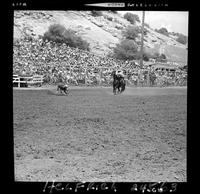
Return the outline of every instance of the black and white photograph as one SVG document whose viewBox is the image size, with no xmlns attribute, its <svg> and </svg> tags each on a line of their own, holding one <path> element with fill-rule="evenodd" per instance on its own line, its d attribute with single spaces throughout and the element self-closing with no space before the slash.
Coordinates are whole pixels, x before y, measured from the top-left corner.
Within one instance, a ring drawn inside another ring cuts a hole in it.
<svg viewBox="0 0 200 194">
<path fill-rule="evenodd" d="M 166 11 L 118 9 L 96 9 L 95 7 L 88 10 L 35 10 L 23 9 L 13 10 L 13 121 L 14 173 L 15 181 L 36 182 L 56 181 L 65 182 L 77 182 L 81 181 L 92 182 L 187 182 L 187 94 L 188 72 L 188 29 L 189 11 Z"/>
</svg>

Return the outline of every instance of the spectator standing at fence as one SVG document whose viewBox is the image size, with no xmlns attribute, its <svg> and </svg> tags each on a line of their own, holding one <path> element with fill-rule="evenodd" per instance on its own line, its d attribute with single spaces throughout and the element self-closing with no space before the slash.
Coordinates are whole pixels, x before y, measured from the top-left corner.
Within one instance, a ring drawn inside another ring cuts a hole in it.
<svg viewBox="0 0 200 194">
<path fill-rule="evenodd" d="M 143 76 L 144 81 L 143 81 L 145 86 L 146 86 L 148 82 L 147 78 L 148 80 L 148 74 L 147 76 L 148 72 L 146 71 L 144 71 Z"/>
<path fill-rule="evenodd" d="M 133 79 L 134 86 L 137 86 L 138 78 L 138 76 L 134 74 L 131 76 L 132 81 Z"/>
<path fill-rule="evenodd" d="M 137 85 L 142 86 L 144 85 L 144 75 L 143 70 L 140 70 L 138 73 L 138 80 L 139 84 Z"/>
<path fill-rule="evenodd" d="M 150 74 L 150 86 L 154 86 L 156 78 L 156 75 L 154 71 L 151 71 Z"/>
</svg>

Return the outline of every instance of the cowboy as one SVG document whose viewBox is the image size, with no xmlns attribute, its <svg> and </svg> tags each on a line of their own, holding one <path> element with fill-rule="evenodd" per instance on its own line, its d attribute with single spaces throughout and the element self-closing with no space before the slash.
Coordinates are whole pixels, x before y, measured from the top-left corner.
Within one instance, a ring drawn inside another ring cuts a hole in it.
<svg viewBox="0 0 200 194">
<path fill-rule="evenodd" d="M 116 76 L 119 78 L 124 78 L 124 75 L 122 70 L 117 70 L 116 72 Z"/>
</svg>

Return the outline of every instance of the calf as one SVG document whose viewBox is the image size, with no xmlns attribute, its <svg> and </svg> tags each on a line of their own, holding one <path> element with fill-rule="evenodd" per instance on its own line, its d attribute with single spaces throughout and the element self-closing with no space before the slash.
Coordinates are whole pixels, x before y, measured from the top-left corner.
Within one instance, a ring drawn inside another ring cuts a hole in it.
<svg viewBox="0 0 200 194">
<path fill-rule="evenodd" d="M 57 91 L 61 92 L 59 93 L 65 92 L 63 93 L 68 94 L 68 90 L 69 88 L 67 84 L 59 83 L 57 87 Z"/>
</svg>

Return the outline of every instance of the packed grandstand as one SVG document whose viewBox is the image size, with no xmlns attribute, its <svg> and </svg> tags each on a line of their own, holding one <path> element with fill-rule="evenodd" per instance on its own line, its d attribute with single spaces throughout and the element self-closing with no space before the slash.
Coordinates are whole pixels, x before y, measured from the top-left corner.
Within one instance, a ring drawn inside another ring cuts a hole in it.
<svg viewBox="0 0 200 194">
<path fill-rule="evenodd" d="M 123 69 L 125 76 L 127 85 L 139 86 L 187 86 L 187 70 L 178 67 L 176 68 L 168 68 L 162 65 L 160 68 L 156 67 L 156 63 L 154 62 L 146 64 L 141 69 L 136 61 L 120 60 L 106 56 L 99 56 L 87 51 L 70 47 L 65 44 L 58 45 L 53 42 L 43 41 L 42 39 L 26 38 L 14 40 L 13 47 L 13 74 L 21 76 L 44 75 L 44 84 L 55 84 L 59 82 L 65 82 L 71 85 L 102 85 L 107 86 L 112 84 L 112 79 L 111 72 L 116 69 Z"/>
</svg>

